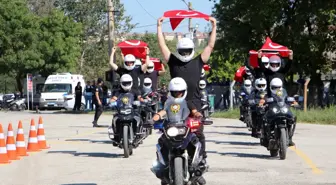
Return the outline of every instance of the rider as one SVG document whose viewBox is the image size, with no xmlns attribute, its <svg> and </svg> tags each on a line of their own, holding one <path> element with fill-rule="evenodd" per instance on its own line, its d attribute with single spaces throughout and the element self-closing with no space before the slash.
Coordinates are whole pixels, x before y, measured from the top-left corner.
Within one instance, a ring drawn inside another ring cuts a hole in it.
<svg viewBox="0 0 336 185">
<path fill-rule="evenodd" d="M 120 81 L 120 86 L 121 88 L 116 91 L 114 91 L 114 93 L 111 99 L 110 98 L 110 103 L 114 103 L 119 100 L 117 98 L 128 93 L 131 95 L 134 100 L 138 100 L 142 102 L 144 101 L 142 97 L 141 96 L 139 91 L 132 88 L 133 84 L 133 80 L 131 76 L 129 74 L 125 74 L 121 76 Z M 120 141 L 120 138 L 116 136 L 115 136 L 113 140 L 114 141 L 112 145 L 117 146 Z M 116 129 L 114 127 L 114 133 L 117 133 Z"/>
<path fill-rule="evenodd" d="M 246 80 L 248 79 L 249 80 L 252 82 L 254 82 L 254 77 L 250 69 L 246 66 L 245 67 L 245 74 L 243 75 L 243 79 Z"/>
<path fill-rule="evenodd" d="M 262 64 L 261 58 L 262 56 L 262 51 L 258 51 L 258 63 L 261 69 L 264 73 L 269 86 L 270 88 L 270 83 L 274 78 L 278 78 L 283 82 L 285 82 L 285 77 L 286 73 L 290 70 L 292 64 L 293 56 L 293 52 L 291 49 L 289 52 L 289 56 L 287 62 L 284 67 L 282 64 L 284 60 L 282 59 L 280 55 L 276 54 L 269 57 L 269 62 L 270 64 L 268 68 L 267 68 L 263 65 Z M 271 95 L 271 92 L 269 88 L 268 91 L 268 95 Z"/>
<path fill-rule="evenodd" d="M 255 80 L 255 88 L 252 92 L 249 98 L 249 99 L 254 100 L 258 100 L 260 101 L 255 103 L 257 104 L 262 105 L 265 103 L 265 98 L 267 86 L 267 82 L 264 78 L 260 78 Z M 259 134 L 260 136 L 260 129 L 256 129 L 259 128 L 261 128 L 261 125 L 256 125 L 260 123 L 255 122 L 257 121 L 257 115 L 255 111 L 256 110 L 252 111 L 251 112 L 252 120 L 252 124 L 254 128 L 252 128 L 252 132 L 251 136 L 254 137 L 258 137 Z M 251 108 L 254 108 L 254 106 L 251 106 Z"/>
<path fill-rule="evenodd" d="M 246 100 L 252 91 L 252 81 L 248 79 L 247 78 L 244 82 L 243 86 L 240 91 L 240 95 L 242 99 L 241 103 L 242 101 L 243 103 L 245 99 Z M 240 108 L 240 120 L 243 121 L 245 120 L 244 113 L 243 105 L 241 105 Z"/>
<path fill-rule="evenodd" d="M 206 81 L 204 80 L 200 80 L 199 85 L 200 90 L 202 97 L 201 99 L 202 103 L 202 107 L 207 105 L 208 106 L 209 106 L 208 99 L 208 94 L 206 88 Z M 209 117 L 209 115 L 204 115 L 207 120 Z"/>
<path fill-rule="evenodd" d="M 160 76 L 164 75 L 166 71 L 165 72 L 165 68 L 161 61 L 160 60 L 161 64 L 161 70 L 159 71 L 154 70 L 154 63 L 153 61 L 149 61 L 147 66 L 147 70 L 145 74 L 144 75 L 145 79 L 147 77 L 151 79 L 152 83 L 152 90 L 155 91 L 157 90 L 158 78 L 158 76 Z"/>
<path fill-rule="evenodd" d="M 280 92 L 286 99 L 288 95 L 286 89 L 283 88 L 283 81 L 279 78 L 273 78 L 271 82 L 270 81 L 270 86 L 271 96 L 269 97 L 276 96 Z M 290 132 L 289 137 L 289 146 L 294 146 L 295 144 L 292 139 L 292 137 L 293 137 L 296 125 L 296 117 L 292 127 L 292 132 Z M 294 101 L 293 103 L 294 105 L 298 103 Z"/>
<path fill-rule="evenodd" d="M 259 67 L 254 67 L 250 65 L 249 60 L 248 58 L 245 62 L 245 66 L 252 72 L 253 76 L 257 79 L 261 78 L 265 78 L 265 76 L 262 68 L 258 66 Z M 261 59 L 261 62 L 264 67 L 267 68 L 269 67 L 269 58 L 265 56 L 264 55 Z"/>
<path fill-rule="evenodd" d="M 158 18 L 157 32 L 158 40 L 160 49 L 165 61 L 167 61 L 170 70 L 170 74 L 171 78 L 180 77 L 186 81 L 188 89 L 188 94 L 186 97 L 187 103 L 192 115 L 196 117 L 200 117 L 203 115 L 199 112 L 202 106 L 201 101 L 201 97 L 200 90 L 198 84 L 200 80 L 201 76 L 200 75 L 204 64 L 207 63 L 213 50 L 215 44 L 216 38 L 216 18 L 210 17 L 209 19 L 212 25 L 212 31 L 209 40 L 208 44 L 202 53 L 194 58 L 195 50 L 193 41 L 189 38 L 182 38 L 178 41 L 177 46 L 177 53 L 173 54 L 171 52 L 165 43 L 165 39 L 162 32 L 162 24 L 165 17 Z M 202 145 L 201 151 L 203 154 L 204 158 L 206 158 L 205 147 L 205 138 L 203 132 L 204 128 L 202 125 L 198 133 L 196 133 L 199 138 Z"/>
<path fill-rule="evenodd" d="M 110 61 L 109 62 L 113 70 L 121 76 L 124 74 L 128 74 L 132 77 L 133 81 L 133 84 L 132 89 L 135 90 L 140 90 L 139 88 L 141 85 L 139 80 L 139 76 L 145 72 L 147 68 L 147 64 L 149 60 L 149 55 L 148 57 L 149 52 L 149 48 L 146 48 L 147 56 L 146 60 L 146 64 L 144 64 L 140 67 L 142 68 L 135 68 L 135 66 L 136 58 L 131 54 L 127 54 L 124 58 L 124 67 L 122 68 L 117 66 L 113 61 L 114 56 L 116 49 L 116 47 L 113 47 L 112 53 L 110 57 Z"/>
<path fill-rule="evenodd" d="M 170 81 L 168 89 L 169 90 L 168 99 L 163 110 L 154 115 L 153 120 L 155 122 L 160 120 L 165 116 L 166 116 L 165 121 L 166 119 L 167 123 L 172 123 L 183 122 L 187 119 L 190 114 L 190 110 L 189 109 L 187 103 L 185 99 L 187 95 L 187 85 L 185 81 L 181 78 L 179 77 L 175 77 Z M 158 144 L 160 145 L 163 158 L 165 162 L 169 161 L 168 154 L 169 156 L 169 151 L 166 146 L 164 142 L 164 135 L 162 135 L 158 140 Z M 166 167 L 163 167 L 156 171 L 156 176 L 161 179 L 162 179 L 162 170 Z M 161 180 L 161 185 L 166 185 L 167 183 L 163 180 Z"/>
</svg>

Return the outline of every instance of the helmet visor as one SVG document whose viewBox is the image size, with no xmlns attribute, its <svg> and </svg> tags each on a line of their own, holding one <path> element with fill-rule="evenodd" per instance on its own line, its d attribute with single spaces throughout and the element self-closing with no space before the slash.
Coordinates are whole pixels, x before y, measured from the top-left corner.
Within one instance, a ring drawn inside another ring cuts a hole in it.
<svg viewBox="0 0 336 185">
<path fill-rule="evenodd" d="M 193 50 L 192 48 L 190 49 L 178 49 L 178 53 L 182 56 L 187 56 L 191 55 L 191 54 Z"/>
<path fill-rule="evenodd" d="M 132 82 L 128 81 L 126 82 L 121 82 L 122 85 L 126 87 L 131 86 Z"/>
<path fill-rule="evenodd" d="M 183 97 L 183 96 L 185 92 L 185 90 L 181 91 L 170 91 L 171 96 L 175 98 L 179 98 Z"/>
<path fill-rule="evenodd" d="M 125 61 L 126 66 L 133 66 L 135 63 L 135 61 Z"/>
<path fill-rule="evenodd" d="M 266 84 L 258 84 L 257 87 L 260 88 L 265 88 L 266 86 Z"/>
<path fill-rule="evenodd" d="M 280 90 L 281 88 L 281 86 L 271 86 L 271 90 L 276 91 L 276 90 Z"/>
<path fill-rule="evenodd" d="M 151 84 L 152 83 L 144 83 L 144 86 L 149 87 Z"/>
</svg>

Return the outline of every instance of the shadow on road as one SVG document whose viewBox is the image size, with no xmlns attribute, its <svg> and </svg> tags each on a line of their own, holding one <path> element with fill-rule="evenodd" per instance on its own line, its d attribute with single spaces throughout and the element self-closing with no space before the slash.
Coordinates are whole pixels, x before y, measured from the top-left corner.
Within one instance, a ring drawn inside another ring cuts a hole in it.
<svg viewBox="0 0 336 185">
<path fill-rule="evenodd" d="M 212 127 L 219 128 L 232 128 L 237 129 L 248 128 L 245 126 L 214 126 Z"/>
<path fill-rule="evenodd" d="M 230 152 L 225 152 L 221 153 L 223 152 L 211 151 L 207 151 L 207 153 L 212 153 L 221 155 L 226 156 L 230 156 L 242 158 L 250 158 L 267 159 L 273 159 L 270 155 L 260 154 L 252 154 L 246 153 Z"/>
<path fill-rule="evenodd" d="M 232 135 L 245 136 L 251 136 L 251 133 L 243 132 L 231 132 L 227 134 Z"/>
<path fill-rule="evenodd" d="M 112 144 L 112 141 L 110 140 L 98 140 L 84 139 L 68 139 L 64 141 L 75 142 L 82 141 L 98 144 Z"/>
<path fill-rule="evenodd" d="M 85 153 L 73 151 L 48 151 L 48 154 L 72 154 L 73 156 L 88 157 L 94 157 L 111 158 L 120 158 L 124 156 L 121 154 L 106 153 L 98 152 L 91 152 Z"/>
<path fill-rule="evenodd" d="M 62 185 L 98 185 L 95 183 L 71 183 L 69 184 L 59 184 Z"/>
<path fill-rule="evenodd" d="M 258 142 L 247 142 L 231 141 L 224 141 L 210 140 L 206 140 L 206 142 L 211 142 L 217 144 L 224 144 L 237 145 L 252 146 L 258 146 L 261 144 Z"/>
</svg>

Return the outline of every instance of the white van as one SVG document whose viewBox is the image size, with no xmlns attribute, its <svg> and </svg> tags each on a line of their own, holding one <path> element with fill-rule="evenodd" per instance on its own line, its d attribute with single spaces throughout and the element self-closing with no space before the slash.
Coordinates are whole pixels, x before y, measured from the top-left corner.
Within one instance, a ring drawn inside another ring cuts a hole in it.
<svg viewBox="0 0 336 185">
<path fill-rule="evenodd" d="M 42 75 L 38 75 L 33 77 L 33 102 L 34 108 L 37 105 L 39 105 L 39 101 L 41 96 L 41 94 L 44 84 L 46 80 L 46 78 L 41 76 Z M 27 79 L 25 78 L 26 79 L 22 79 L 23 89 L 23 93 L 24 97 L 26 97 L 26 104 L 27 102 L 27 83 Z M 31 94 L 29 98 L 30 104 L 31 102 Z"/>
<path fill-rule="evenodd" d="M 85 82 L 85 81 L 82 75 L 66 73 L 58 73 L 55 75 L 49 75 L 46 81 L 42 90 L 40 101 L 40 105 L 39 108 L 43 110 L 44 109 L 65 109 L 69 110 L 73 109 L 75 101 L 75 86 L 76 88 L 78 82 L 80 82 L 83 90 L 84 92 Z M 82 97 L 82 103 L 81 107 L 85 108 L 85 101 L 83 95 Z"/>
</svg>

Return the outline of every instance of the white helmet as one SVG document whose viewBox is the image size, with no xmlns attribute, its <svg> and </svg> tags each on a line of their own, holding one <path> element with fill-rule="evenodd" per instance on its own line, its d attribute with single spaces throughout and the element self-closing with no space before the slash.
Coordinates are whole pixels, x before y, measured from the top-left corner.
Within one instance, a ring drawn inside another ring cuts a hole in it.
<svg viewBox="0 0 336 185">
<path fill-rule="evenodd" d="M 168 97 L 174 102 L 176 103 L 180 103 L 183 102 L 186 97 L 187 93 L 187 85 L 184 79 L 179 77 L 175 77 L 170 81 L 168 89 L 169 91 Z M 181 92 L 182 94 L 181 98 L 180 96 L 179 98 Z"/>
<path fill-rule="evenodd" d="M 281 65 L 281 58 L 279 56 L 275 55 L 274 55 L 269 58 L 270 62 L 269 62 L 270 64 L 269 69 L 273 71 L 274 72 L 276 72 L 280 69 Z"/>
<path fill-rule="evenodd" d="M 266 67 L 264 68 L 269 68 L 269 60 L 271 59 L 267 58 L 269 57 L 263 56 L 261 59 L 262 64 Z"/>
<path fill-rule="evenodd" d="M 266 79 L 262 78 L 258 78 L 260 79 L 256 79 L 255 82 L 255 88 L 259 91 L 265 91 L 267 87 L 267 84 Z"/>
<path fill-rule="evenodd" d="M 150 60 L 147 66 L 147 71 L 148 73 L 152 73 L 154 70 L 154 63 L 151 61 Z"/>
<path fill-rule="evenodd" d="M 131 90 L 133 84 L 133 80 L 131 76 L 129 74 L 125 74 L 121 76 L 120 80 L 120 84 L 123 90 L 127 91 Z"/>
<path fill-rule="evenodd" d="M 178 41 L 177 46 L 177 58 L 178 58 L 183 62 L 189 62 L 193 57 L 195 53 L 194 49 L 194 45 L 193 41 L 189 38 L 182 38 Z"/>
<path fill-rule="evenodd" d="M 147 77 L 147 78 L 144 79 L 144 83 L 143 88 L 146 90 L 151 90 L 152 84 L 152 80 L 151 79 Z"/>
<path fill-rule="evenodd" d="M 206 84 L 205 80 L 201 80 L 200 79 L 199 84 L 200 89 L 205 89 L 206 85 Z"/>
<path fill-rule="evenodd" d="M 270 83 L 270 88 L 272 93 L 275 94 L 279 91 L 282 91 L 283 85 L 283 83 L 281 79 L 279 78 L 273 78 Z"/>
<path fill-rule="evenodd" d="M 140 59 L 136 59 L 135 62 L 135 67 L 137 68 L 142 66 L 142 63 Z"/>
<path fill-rule="evenodd" d="M 245 66 L 245 72 L 249 77 L 251 74 L 251 72 L 249 68 Z"/>
<path fill-rule="evenodd" d="M 135 63 L 136 59 L 135 59 L 134 55 L 130 54 L 127 54 L 124 58 L 124 65 L 125 69 L 129 70 L 133 70 L 135 67 Z M 128 65 L 129 64 L 131 65 Z"/>
<path fill-rule="evenodd" d="M 201 73 L 201 77 L 204 77 L 205 76 L 205 72 L 204 68 L 202 68 Z"/>
<path fill-rule="evenodd" d="M 252 89 L 252 84 L 251 80 L 248 80 L 248 79 L 244 81 L 244 86 L 245 90 L 249 93 L 251 93 Z"/>
</svg>

